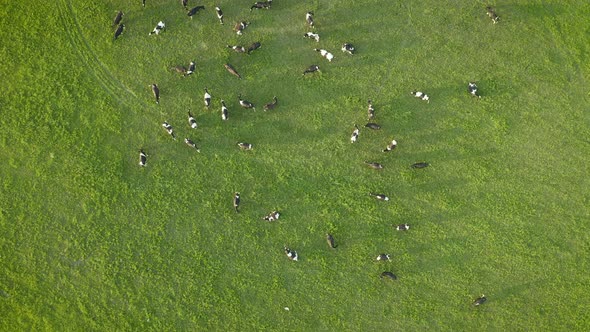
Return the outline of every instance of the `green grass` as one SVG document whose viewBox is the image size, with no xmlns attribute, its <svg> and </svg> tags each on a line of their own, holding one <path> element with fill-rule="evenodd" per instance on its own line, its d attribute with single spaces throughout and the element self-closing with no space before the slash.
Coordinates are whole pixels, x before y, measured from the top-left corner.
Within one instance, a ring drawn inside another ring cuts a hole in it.
<svg viewBox="0 0 590 332">
<path fill-rule="evenodd" d="M 4 4 L 0 19 L 6 29 L 0 38 L 1 107 L 0 126 L 0 330 L 134 330 L 145 331 L 194 330 L 400 330 L 509 330 L 582 331 L 590 329 L 588 290 L 589 211 L 588 166 L 590 151 L 588 14 L 588 2 L 499 1 L 494 4 L 502 20 L 494 26 L 485 15 L 485 3 L 458 1 L 276 1 L 271 10 L 248 12 L 249 2 L 230 0 L 221 3 L 227 24 L 220 26 L 210 4 L 191 21 L 176 1 L 150 1 L 144 10 L 139 2 L 58 0 L 33 6 L 17 1 Z M 364 125 L 367 99 L 373 99 L 381 132 L 362 130 L 357 144 L 348 143 L 354 124 Z M 303 39 L 305 11 L 314 10 L 321 43 Z M 114 43 L 110 24 L 117 10 L 125 11 L 126 32 Z M 233 53 L 225 44 L 250 44 L 256 40 L 264 46 L 249 56 Z M 197 74 L 182 79 L 168 68 L 196 60 Z M 466 83 L 476 80 L 484 97 L 479 101 L 466 94 Z M 232 22 L 244 19 L 252 22 L 240 38 L 231 31 Z M 234 190 L 243 194 L 242 213 L 236 214 L 230 204 Z M 257 112 L 238 109 L 237 94 L 257 104 Z M 284 243 L 299 252 L 300 262 L 289 262 L 282 251 Z M 359 53 L 349 57 L 338 50 L 345 40 L 354 43 Z M 180 141 L 173 142 L 160 125 L 165 120 L 174 126 Z M 429 105 L 409 95 L 410 90 L 420 89 L 432 96 Z M 399 280 L 390 284 L 377 278 L 384 269 L 397 273 Z M 227 100 L 231 120 L 221 122 L 219 99 Z M 283 213 L 272 225 L 259 219 L 275 208 Z M 213 108 L 206 111 L 201 101 L 205 86 L 213 96 Z M 232 63 L 245 78 L 241 81 L 224 71 L 223 63 Z M 184 136 L 194 139 L 202 150 L 199 155 L 181 143 Z M 320 46 L 335 54 L 331 64 L 311 49 Z M 155 105 L 149 86 L 157 82 L 161 90 L 161 105 Z M 389 194 L 391 202 L 373 201 L 366 193 L 373 191 Z M 380 152 L 392 137 L 399 141 L 398 149 L 387 155 Z M 339 248 L 330 251 L 323 238 L 327 231 L 334 235 Z M 147 36 L 160 19 L 168 26 L 160 36 Z M 386 168 L 379 172 L 364 167 L 364 160 L 380 161 Z M 392 254 L 393 262 L 378 264 L 373 260 L 381 251 Z M 302 78 L 303 69 L 318 63 L 323 72 Z M 139 147 L 149 154 L 147 168 L 137 166 Z M 190 108 L 200 127 L 191 131 L 185 117 Z M 263 113 L 262 106 L 277 95 L 278 109 Z M 393 232 L 391 225 L 408 222 L 412 228 L 406 233 Z M 477 309 L 469 304 L 484 292 L 489 301 Z M 238 151 L 236 141 L 253 142 L 254 151 Z M 420 171 L 408 168 L 415 161 L 429 161 L 431 166 Z"/>
</svg>

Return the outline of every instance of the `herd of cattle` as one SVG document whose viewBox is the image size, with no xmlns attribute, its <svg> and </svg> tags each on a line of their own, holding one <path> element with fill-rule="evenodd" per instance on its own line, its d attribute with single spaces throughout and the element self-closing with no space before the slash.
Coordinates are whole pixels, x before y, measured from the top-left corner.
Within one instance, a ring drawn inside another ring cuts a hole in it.
<svg viewBox="0 0 590 332">
<path fill-rule="evenodd" d="M 305 20 L 309 29 L 314 30 L 306 32 L 303 36 L 314 40 L 319 43 L 320 35 L 315 30 L 314 13 L 310 11 L 305 14 Z M 121 36 L 126 26 L 122 23 L 124 12 L 118 11 L 113 22 L 113 27 L 115 27 L 114 40 Z M 250 53 L 262 46 L 258 41 L 247 47 L 237 45 L 227 45 L 227 47 L 238 53 Z M 177 66 L 172 69 L 184 76 L 189 76 L 195 72 L 195 62 L 191 61 L 187 68 L 183 66 Z M 206 8 L 201 5 L 188 9 L 188 0 L 181 0 L 181 4 L 186 11 L 188 17 L 192 18 L 200 11 Z M 254 9 L 270 9 L 272 5 L 272 0 L 255 2 L 250 8 L 250 12 Z M 233 29 L 238 35 L 242 35 L 244 31 L 251 23 L 245 21 L 237 21 Z M 298 261 L 299 257 L 296 251 L 285 245 L 283 249 L 286 256 L 293 261 Z M 467 88 L 468 93 L 481 99 L 476 82 L 469 82 Z M 431 98 L 423 91 L 411 91 L 411 95 L 429 103 Z M 500 19 L 494 9 L 488 6 L 485 10 L 495 25 Z M 281 214 L 277 211 L 272 211 L 261 219 L 269 222 L 276 221 Z M 330 62 L 334 59 L 334 55 L 325 49 L 313 49 Z M 150 34 L 158 35 L 167 27 L 163 21 L 159 21 Z M 368 100 L 367 116 L 369 121 L 375 118 L 375 110 L 371 100 Z M 255 105 L 239 96 L 238 101 L 240 106 L 247 109 L 255 109 Z M 342 51 L 351 55 L 355 53 L 355 48 L 351 43 L 345 42 L 342 46 Z M 139 166 L 146 167 L 148 155 L 140 148 L 139 155 Z M 240 193 L 235 192 L 233 196 L 233 208 L 238 213 L 241 199 Z M 160 102 L 160 91 L 158 85 L 154 83 L 151 88 L 156 104 Z M 228 120 L 228 110 L 224 100 L 220 100 L 222 120 Z M 360 128 L 356 124 L 350 138 L 350 143 L 356 143 L 360 133 Z M 172 126 L 167 122 L 163 122 L 162 126 L 175 141 L 176 137 Z M 227 63 L 223 65 L 229 73 L 241 79 L 241 76 L 231 64 Z M 319 65 L 313 64 L 303 71 L 303 75 L 320 71 Z M 371 197 L 383 201 L 389 201 L 389 196 L 379 193 L 368 193 Z M 381 152 L 389 152 L 395 149 L 398 142 L 394 138 Z M 336 248 L 335 240 L 332 234 L 326 233 L 326 240 L 330 248 Z M 397 276 L 389 271 L 385 271 L 380 274 L 380 278 L 396 280 Z M 219 7 L 215 7 L 215 13 L 221 25 L 225 24 L 223 13 Z M 278 102 L 276 95 L 272 101 L 264 105 L 264 110 L 273 110 Z M 188 123 L 191 128 L 196 129 L 198 124 L 189 110 L 188 115 Z M 244 142 L 237 142 L 238 148 L 245 150 L 251 150 L 254 145 Z M 205 87 L 204 104 L 208 109 L 211 104 L 211 96 Z M 199 153 L 201 151 L 191 139 L 185 137 L 184 142 Z M 381 253 L 376 257 L 376 261 L 390 261 L 390 254 Z M 407 223 L 393 226 L 397 231 L 406 231 L 411 228 Z M 366 161 L 366 165 L 374 169 L 383 169 L 383 165 L 379 163 Z M 425 168 L 430 165 L 425 162 L 417 162 L 410 166 L 415 169 Z M 474 307 L 484 303 L 487 299 L 483 294 L 473 302 Z M 377 123 L 369 122 L 364 127 L 378 131 L 381 127 Z M 146 0 L 142 0 L 142 6 L 146 6 Z"/>
</svg>

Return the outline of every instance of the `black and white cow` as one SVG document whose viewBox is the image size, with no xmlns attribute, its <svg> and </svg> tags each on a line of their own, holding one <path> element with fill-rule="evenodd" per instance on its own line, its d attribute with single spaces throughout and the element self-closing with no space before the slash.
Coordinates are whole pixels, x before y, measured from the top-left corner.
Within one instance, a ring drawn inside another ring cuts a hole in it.
<svg viewBox="0 0 590 332">
<path fill-rule="evenodd" d="M 272 211 L 267 215 L 262 218 L 264 220 L 270 222 L 278 220 L 280 216 L 280 213 L 277 211 Z"/>
<path fill-rule="evenodd" d="M 429 103 L 429 96 L 426 94 L 420 91 L 412 91 L 411 94 L 415 97 L 421 99 L 428 102 L 426 103 Z"/>
<path fill-rule="evenodd" d="M 260 1 L 256 2 L 251 6 L 250 11 L 251 11 L 254 9 L 270 9 L 272 2 L 272 0 L 269 0 L 265 1 Z"/>
<path fill-rule="evenodd" d="M 493 23 L 494 24 L 498 23 L 499 19 L 499 17 L 496 13 L 494 9 L 490 6 L 488 6 L 487 8 L 486 6 L 487 13 L 488 15 L 491 19 Z"/>
<path fill-rule="evenodd" d="M 259 42 L 255 42 L 253 43 L 249 46 L 247 50 L 247 54 L 249 54 L 253 51 L 261 47 L 261 43 Z"/>
<path fill-rule="evenodd" d="M 312 28 L 314 27 L 314 21 L 313 17 L 314 13 L 311 11 L 306 13 L 306 21 L 308 25 Z"/>
<path fill-rule="evenodd" d="M 198 127 L 197 123 L 195 119 L 192 115 L 190 111 L 188 111 L 188 122 L 191 128 L 196 129 Z"/>
<path fill-rule="evenodd" d="M 165 28 L 165 23 L 161 21 L 159 21 L 154 29 L 148 34 L 150 35 L 154 34 L 159 35 L 161 31 Z"/>
<path fill-rule="evenodd" d="M 378 261 L 388 261 L 390 260 L 390 256 L 389 254 L 385 254 L 381 253 L 383 254 L 379 254 L 376 259 Z"/>
<path fill-rule="evenodd" d="M 402 224 L 395 226 L 396 230 L 401 231 L 406 231 L 410 229 L 410 226 L 407 224 Z"/>
<path fill-rule="evenodd" d="M 147 154 L 144 153 L 143 149 L 140 149 L 139 152 L 139 165 L 143 167 L 145 167 L 147 164 Z"/>
<path fill-rule="evenodd" d="M 384 194 L 380 194 L 370 193 L 368 194 L 378 200 L 384 201 L 388 201 L 390 200 L 389 197 Z"/>
<path fill-rule="evenodd" d="M 265 104 L 263 108 L 264 110 L 265 111 L 274 109 L 278 103 L 278 100 L 276 96 L 274 96 L 272 102 Z"/>
<path fill-rule="evenodd" d="M 468 85 L 468 92 L 473 96 L 478 97 L 476 98 L 481 98 L 481 96 L 478 92 L 478 88 L 475 82 L 469 82 Z"/>
<path fill-rule="evenodd" d="M 311 32 L 306 32 L 308 33 L 305 33 L 304 37 L 307 38 L 313 39 L 317 42 L 321 41 L 320 40 L 320 38 L 319 34 Z"/>
<path fill-rule="evenodd" d="M 231 46 L 233 45 L 227 45 L 227 48 L 229 48 L 233 50 L 237 53 L 245 53 L 246 51 L 245 47 L 237 45 Z"/>
<path fill-rule="evenodd" d="M 243 21 L 239 22 L 237 22 L 234 27 L 234 31 L 239 35 L 241 35 L 243 34 L 243 30 L 249 25 L 249 22 Z"/>
<path fill-rule="evenodd" d="M 393 150 L 397 147 L 397 142 L 394 138 L 387 146 L 386 148 L 381 151 L 385 152 L 389 152 Z"/>
<path fill-rule="evenodd" d="M 487 300 L 487 299 L 483 293 L 479 298 L 476 299 L 473 303 L 474 306 L 478 306 L 486 302 Z"/>
<path fill-rule="evenodd" d="M 187 10 L 188 10 L 187 6 L 188 4 L 188 0 L 181 0 L 181 5 Z"/>
<path fill-rule="evenodd" d="M 187 12 L 187 16 L 188 16 L 192 19 L 194 15 L 196 15 L 200 10 L 204 10 L 206 8 L 202 5 L 201 5 L 194 7 Z"/>
<path fill-rule="evenodd" d="M 157 104 L 159 104 L 160 96 L 160 91 L 158 86 L 155 83 L 151 85 L 151 88 Z"/>
<path fill-rule="evenodd" d="M 190 147 L 194 148 L 196 151 L 200 153 L 200 150 L 193 141 L 187 138 L 185 138 L 184 142 Z"/>
<path fill-rule="evenodd" d="M 234 194 L 233 201 L 233 205 L 236 212 L 239 213 L 240 198 L 240 194 L 239 192 L 235 192 Z"/>
<path fill-rule="evenodd" d="M 115 17 L 113 22 L 112 27 L 117 26 L 121 21 L 124 15 L 125 14 L 121 11 L 118 11 L 118 12 Z"/>
<path fill-rule="evenodd" d="M 334 237 L 329 233 L 327 233 L 326 236 L 326 240 L 330 248 L 336 248 Z"/>
<path fill-rule="evenodd" d="M 229 115 L 228 114 L 228 110 L 225 104 L 224 100 L 221 100 L 221 116 L 223 121 L 228 120 Z"/>
<path fill-rule="evenodd" d="M 246 100 L 242 99 L 241 93 L 238 97 L 238 99 L 240 106 L 247 109 L 251 109 L 255 110 L 255 108 L 254 104 Z"/>
<path fill-rule="evenodd" d="M 284 251 L 288 258 L 293 261 L 298 261 L 298 255 L 296 251 L 292 250 L 286 246 L 284 246 Z"/>
<path fill-rule="evenodd" d="M 341 50 L 346 53 L 350 53 L 348 54 L 353 55 L 355 51 L 355 49 L 353 45 L 349 43 L 344 43 L 342 46 Z"/>
<path fill-rule="evenodd" d="M 360 132 L 360 131 L 359 127 L 355 124 L 355 129 L 354 129 L 350 138 L 351 143 L 355 143 L 358 139 Z"/>
<path fill-rule="evenodd" d="M 321 54 L 321 56 L 325 58 L 330 62 L 333 60 L 333 54 L 328 51 L 324 49 L 317 49 L 317 48 L 313 50 Z"/>
<path fill-rule="evenodd" d="M 124 24 L 119 24 L 115 32 L 114 36 L 113 41 L 115 40 L 123 33 L 125 26 Z"/>
<path fill-rule="evenodd" d="M 224 24 L 223 19 L 223 13 L 221 9 L 219 7 L 215 7 L 216 13 L 217 16 L 219 20 L 222 25 Z"/>
<path fill-rule="evenodd" d="M 252 150 L 253 146 L 252 144 L 244 142 L 238 142 L 237 144 L 240 149 L 245 150 Z"/>
<path fill-rule="evenodd" d="M 369 121 L 375 117 L 375 109 L 373 107 L 372 101 L 370 100 L 368 100 L 368 109 L 367 113 Z"/>
<path fill-rule="evenodd" d="M 365 127 L 368 128 L 375 130 L 380 130 L 381 128 L 381 126 L 379 124 L 370 122 L 366 124 Z"/>
<path fill-rule="evenodd" d="M 318 72 L 320 72 L 320 69 L 318 65 L 312 65 L 308 67 L 303 73 L 304 76 L 309 73 Z"/>
<path fill-rule="evenodd" d="M 204 103 L 207 108 L 209 108 L 211 103 L 211 95 L 209 93 L 207 88 L 205 88 L 204 91 Z"/>
<path fill-rule="evenodd" d="M 161 124 L 162 125 L 168 133 L 169 134 L 170 134 L 173 139 L 176 140 L 176 138 L 175 134 L 173 130 L 173 128 L 169 123 L 165 122 Z"/>
<path fill-rule="evenodd" d="M 193 61 L 191 61 L 189 65 L 189 67 L 185 74 L 183 75 L 186 76 L 193 74 L 195 70 L 195 62 Z"/>
</svg>

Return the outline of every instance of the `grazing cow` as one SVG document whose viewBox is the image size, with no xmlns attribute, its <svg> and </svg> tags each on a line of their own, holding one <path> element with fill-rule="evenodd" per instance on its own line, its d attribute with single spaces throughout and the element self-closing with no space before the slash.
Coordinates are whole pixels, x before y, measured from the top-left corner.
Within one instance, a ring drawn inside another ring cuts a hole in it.
<svg viewBox="0 0 590 332">
<path fill-rule="evenodd" d="M 367 113 L 369 121 L 375 117 L 375 111 L 373 107 L 372 101 L 370 100 L 368 100 L 368 109 Z"/>
<path fill-rule="evenodd" d="M 380 278 L 382 279 L 384 278 L 392 280 L 397 280 L 397 276 L 391 272 L 387 271 L 380 273 Z"/>
<path fill-rule="evenodd" d="M 250 11 L 251 11 L 254 9 L 270 9 L 272 2 L 272 0 L 269 0 L 265 1 L 260 1 L 256 2 L 251 6 Z"/>
<path fill-rule="evenodd" d="M 370 167 L 370 168 L 377 169 L 382 169 L 385 167 L 381 164 L 376 162 L 366 162 L 364 163 Z"/>
<path fill-rule="evenodd" d="M 223 19 L 223 14 L 222 10 L 218 7 L 215 7 L 216 13 L 219 20 L 222 25 L 224 24 Z"/>
<path fill-rule="evenodd" d="M 145 7 L 146 0 L 142 0 L 142 6 Z"/>
<path fill-rule="evenodd" d="M 155 83 L 151 85 L 151 88 L 157 104 L 159 104 L 160 96 L 160 91 L 157 85 Z"/>
<path fill-rule="evenodd" d="M 161 21 L 159 21 L 156 26 L 153 30 L 153 31 L 148 34 L 150 35 L 154 34 L 159 35 L 161 31 L 165 28 L 165 23 Z"/>
<path fill-rule="evenodd" d="M 385 201 L 389 201 L 389 197 L 384 194 L 380 194 L 370 193 L 368 194 L 378 200 Z"/>
<path fill-rule="evenodd" d="M 314 27 L 314 21 L 313 17 L 314 13 L 310 11 L 306 13 L 306 21 L 308 25 L 312 28 Z"/>
<path fill-rule="evenodd" d="M 411 94 L 417 98 L 421 99 L 428 102 L 426 103 L 429 103 L 429 96 L 426 94 L 420 91 L 412 91 Z"/>
<path fill-rule="evenodd" d="M 312 65 L 308 67 L 303 73 L 304 77 L 307 73 L 312 73 L 318 71 L 316 72 L 320 72 L 320 69 L 318 65 Z"/>
<path fill-rule="evenodd" d="M 410 226 L 407 224 L 402 224 L 395 226 L 396 230 L 401 231 L 406 231 L 410 229 Z"/>
<path fill-rule="evenodd" d="M 303 36 L 307 38 L 313 39 L 317 42 L 321 41 L 320 40 L 320 38 L 319 34 L 310 32 L 308 32 Z"/>
<path fill-rule="evenodd" d="M 243 30 L 249 25 L 249 22 L 243 21 L 236 23 L 233 30 L 239 35 L 241 35 L 243 34 Z"/>
<path fill-rule="evenodd" d="M 195 14 L 200 10 L 204 10 L 206 8 L 202 5 L 194 7 L 187 12 L 187 15 L 192 19 Z"/>
<path fill-rule="evenodd" d="M 198 152 L 200 153 L 200 150 L 193 141 L 187 138 L 185 138 L 184 143 L 193 148 Z"/>
<path fill-rule="evenodd" d="M 273 99 L 273 101 L 264 105 L 263 109 L 265 110 L 263 111 L 271 110 L 275 108 L 278 102 L 278 100 L 276 96 L 274 96 Z"/>
<path fill-rule="evenodd" d="M 163 122 L 162 125 L 175 141 L 176 139 L 176 138 L 175 134 L 173 130 L 173 128 L 169 123 L 165 122 Z"/>
<path fill-rule="evenodd" d="M 383 152 L 389 152 L 396 148 L 397 146 L 397 141 L 394 139 L 388 144 L 386 148 L 381 151 Z"/>
<path fill-rule="evenodd" d="M 314 51 L 318 52 L 325 58 L 330 62 L 331 62 L 334 56 L 333 55 L 333 54 L 324 49 L 314 49 Z"/>
<path fill-rule="evenodd" d="M 253 146 L 252 144 L 244 142 L 238 142 L 237 144 L 240 149 L 245 150 L 252 150 Z"/>
<path fill-rule="evenodd" d="M 349 43 L 344 43 L 342 46 L 341 50 L 346 53 L 350 53 L 348 54 L 353 55 L 355 51 L 355 49 L 353 45 Z"/>
<path fill-rule="evenodd" d="M 195 119 L 192 115 L 190 111 L 188 111 L 188 121 L 191 128 L 196 129 L 198 125 Z"/>
<path fill-rule="evenodd" d="M 359 127 L 355 124 L 355 128 L 352 134 L 350 139 L 351 143 L 355 143 L 357 141 L 360 131 Z"/>
<path fill-rule="evenodd" d="M 147 164 L 147 154 L 144 153 L 143 149 L 140 149 L 139 152 L 139 165 L 143 167 L 145 167 Z"/>
<path fill-rule="evenodd" d="M 115 17 L 113 22 L 112 27 L 117 26 L 121 21 L 124 15 L 125 14 L 121 11 L 118 11 L 118 12 Z"/>
<path fill-rule="evenodd" d="M 278 220 L 280 216 L 280 213 L 277 211 L 272 211 L 272 212 L 262 218 L 263 220 L 271 222 L 274 221 Z"/>
<path fill-rule="evenodd" d="M 365 124 L 365 127 L 375 130 L 377 130 L 381 129 L 381 126 L 380 125 L 376 123 L 370 123 L 372 122 Z"/>
<path fill-rule="evenodd" d="M 182 66 L 174 66 L 176 67 L 172 67 L 172 71 L 173 70 L 180 74 L 183 74 L 183 76 L 186 76 L 187 71 L 186 67 Z"/>
<path fill-rule="evenodd" d="M 255 42 L 253 43 L 249 46 L 247 50 L 247 54 L 249 54 L 253 51 L 261 47 L 261 43 L 259 42 Z"/>
<path fill-rule="evenodd" d="M 228 72 L 237 77 L 240 79 L 241 79 L 241 75 L 237 72 L 233 66 L 229 64 L 224 64 L 224 66 Z"/>
<path fill-rule="evenodd" d="M 336 248 L 334 237 L 331 234 L 327 233 L 326 236 L 326 240 L 330 248 Z"/>
<path fill-rule="evenodd" d="M 494 24 L 498 23 L 499 19 L 499 17 L 496 13 L 494 9 L 490 6 L 488 6 L 487 8 L 486 6 L 487 14 L 491 19 L 493 23 Z"/>
<path fill-rule="evenodd" d="M 187 71 L 184 76 L 187 76 L 193 74 L 195 70 L 195 62 L 193 61 L 191 61 L 189 65 L 189 67 Z"/>
<path fill-rule="evenodd" d="M 113 41 L 115 40 L 123 33 L 125 26 L 124 24 L 119 24 L 115 32 L 114 36 Z"/>
<path fill-rule="evenodd" d="M 239 213 L 240 196 L 239 192 L 235 192 L 234 194 L 233 201 L 233 205 L 236 212 Z"/>
<path fill-rule="evenodd" d="M 293 261 L 297 261 L 298 259 L 298 255 L 296 251 L 290 249 L 286 246 L 284 246 L 284 251 L 288 258 Z"/>
<path fill-rule="evenodd" d="M 181 3 L 183 7 L 187 10 L 188 10 L 187 6 L 188 4 L 188 0 L 181 0 Z"/>
<path fill-rule="evenodd" d="M 483 293 L 479 298 L 476 299 L 473 303 L 474 306 L 478 306 L 482 304 L 487 301 L 487 299 Z"/>
<path fill-rule="evenodd" d="M 247 109 L 251 109 L 255 110 L 255 108 L 254 104 L 246 100 L 242 99 L 241 94 L 238 97 L 239 102 L 240 106 Z"/>
<path fill-rule="evenodd" d="M 379 254 L 376 259 L 378 261 L 389 261 L 390 259 L 390 255 L 388 254 Z"/>
<path fill-rule="evenodd" d="M 221 111 L 221 115 L 223 121 L 228 120 L 228 110 L 225 104 L 224 100 L 221 100 L 221 106 L 222 104 Z"/>
<path fill-rule="evenodd" d="M 233 49 L 235 52 L 240 53 L 245 53 L 246 51 L 246 49 L 242 46 L 237 46 L 237 45 L 235 46 L 227 45 L 227 48 Z"/>
<path fill-rule="evenodd" d="M 413 164 L 412 163 L 411 168 L 418 169 L 425 168 L 429 166 L 429 163 L 425 162 L 418 162 Z"/>
<path fill-rule="evenodd" d="M 468 85 L 468 92 L 472 95 L 478 98 L 481 98 L 481 95 L 479 95 L 478 90 L 478 88 L 475 82 L 469 82 Z"/>
<path fill-rule="evenodd" d="M 211 103 L 211 96 L 208 92 L 208 89 L 206 88 L 203 90 L 205 91 L 204 96 L 204 103 L 207 108 L 209 108 Z"/>
</svg>

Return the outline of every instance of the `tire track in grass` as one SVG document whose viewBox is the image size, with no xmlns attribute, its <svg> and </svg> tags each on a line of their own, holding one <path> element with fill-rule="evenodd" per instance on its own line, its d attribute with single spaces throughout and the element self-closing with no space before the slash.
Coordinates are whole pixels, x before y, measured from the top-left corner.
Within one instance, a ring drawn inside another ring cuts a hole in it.
<svg viewBox="0 0 590 332">
<path fill-rule="evenodd" d="M 59 0 L 58 5 L 59 15 L 66 34 L 72 46 L 82 63 L 86 68 L 96 79 L 103 89 L 117 100 L 121 104 L 140 109 L 148 106 L 139 100 L 134 92 L 117 80 L 93 51 L 83 34 L 79 23 L 76 19 L 72 6 L 67 0 Z M 129 94 L 134 98 L 123 98 L 124 94 Z"/>
</svg>

